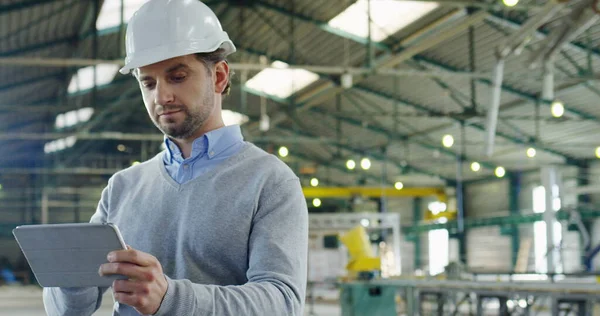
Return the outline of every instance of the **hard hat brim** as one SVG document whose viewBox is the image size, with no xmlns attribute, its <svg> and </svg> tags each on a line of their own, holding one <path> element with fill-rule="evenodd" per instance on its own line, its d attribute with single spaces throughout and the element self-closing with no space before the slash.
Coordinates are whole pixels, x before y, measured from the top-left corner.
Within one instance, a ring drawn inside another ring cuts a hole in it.
<svg viewBox="0 0 600 316">
<path fill-rule="evenodd" d="M 122 74 L 129 74 L 134 69 L 160 62 L 169 59 L 197 53 L 206 53 L 215 51 L 220 48 L 226 49 L 225 50 L 226 55 L 236 52 L 236 48 L 232 41 L 228 39 L 218 42 L 212 46 L 206 47 L 207 39 L 196 41 L 187 41 L 178 43 L 174 45 L 170 44 L 157 47 L 143 51 L 137 52 L 132 56 L 128 56 L 123 67 L 118 71 Z M 180 52 L 174 55 L 173 51 Z"/>
</svg>

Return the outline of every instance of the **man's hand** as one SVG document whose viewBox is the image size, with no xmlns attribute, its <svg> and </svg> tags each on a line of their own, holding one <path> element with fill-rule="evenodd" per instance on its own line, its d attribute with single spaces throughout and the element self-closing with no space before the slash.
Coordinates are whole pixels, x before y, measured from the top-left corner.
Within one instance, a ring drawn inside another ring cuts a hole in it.
<svg viewBox="0 0 600 316">
<path fill-rule="evenodd" d="M 134 249 L 128 246 L 128 250 L 114 251 L 108 254 L 107 258 L 109 262 L 100 266 L 99 273 L 102 276 L 118 274 L 128 276 L 128 280 L 115 280 L 113 283 L 113 291 L 117 302 L 134 307 L 140 313 L 146 315 L 151 315 L 157 312 L 165 295 L 168 285 L 160 263 L 154 256 Z"/>
</svg>

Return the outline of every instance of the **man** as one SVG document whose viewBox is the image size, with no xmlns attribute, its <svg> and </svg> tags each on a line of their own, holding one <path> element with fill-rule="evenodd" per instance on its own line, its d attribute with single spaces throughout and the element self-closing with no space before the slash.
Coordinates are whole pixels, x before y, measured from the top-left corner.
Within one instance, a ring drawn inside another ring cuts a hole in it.
<svg viewBox="0 0 600 316">
<path fill-rule="evenodd" d="M 291 170 L 275 157 L 244 141 L 239 126 L 224 127 L 221 115 L 221 102 L 229 87 L 230 72 L 225 57 L 236 50 L 213 13 L 207 6 L 196 0 L 150 0 L 133 16 L 128 25 L 126 43 L 127 55 L 122 73 L 132 73 L 138 81 L 146 108 L 153 122 L 165 135 L 166 150 L 148 161 L 117 173 L 109 180 L 91 222 L 111 222 L 118 225 L 129 249 L 112 252 L 99 270 L 100 275 L 122 274 L 129 279 L 115 281 L 112 286 L 115 302 L 114 315 L 168 315 L 179 316 L 202 315 L 302 315 L 305 292 L 307 249 L 307 207 L 298 179 Z M 104 288 L 45 288 L 44 301 L 48 315 L 91 315 L 100 305 Z"/>
</svg>

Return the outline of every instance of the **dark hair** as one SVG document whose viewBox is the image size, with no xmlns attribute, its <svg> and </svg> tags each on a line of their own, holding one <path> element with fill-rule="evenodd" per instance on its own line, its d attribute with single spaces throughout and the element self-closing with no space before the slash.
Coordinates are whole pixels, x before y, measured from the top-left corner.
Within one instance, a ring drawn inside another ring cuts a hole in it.
<svg viewBox="0 0 600 316">
<path fill-rule="evenodd" d="M 227 62 L 226 57 L 226 51 L 222 48 L 220 48 L 215 51 L 207 53 L 196 53 L 195 55 L 198 60 L 203 63 L 208 72 L 212 75 L 212 67 L 217 63 L 223 61 Z M 231 78 L 234 74 L 233 70 L 230 70 L 228 76 L 228 81 L 226 86 L 221 95 L 228 95 L 231 89 Z M 137 79 L 138 75 L 138 67 L 130 73 Z"/>
<path fill-rule="evenodd" d="M 212 67 L 217 63 L 223 61 L 227 62 L 226 57 L 226 51 L 222 48 L 220 48 L 215 51 L 207 53 L 196 53 L 197 59 L 203 63 L 208 71 L 212 74 Z M 230 71 L 228 75 L 228 81 L 226 86 L 221 95 L 228 95 L 231 89 L 231 76 L 233 75 L 233 71 Z"/>
</svg>

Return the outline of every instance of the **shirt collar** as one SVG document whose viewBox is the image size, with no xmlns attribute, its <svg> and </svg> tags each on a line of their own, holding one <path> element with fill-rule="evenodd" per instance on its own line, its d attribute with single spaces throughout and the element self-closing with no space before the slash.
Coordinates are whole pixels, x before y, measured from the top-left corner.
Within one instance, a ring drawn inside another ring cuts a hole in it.
<svg viewBox="0 0 600 316">
<path fill-rule="evenodd" d="M 232 145 L 240 141 L 243 141 L 243 136 L 239 125 L 230 125 L 211 131 L 196 139 L 192 145 L 192 152 L 190 158 L 192 158 L 205 153 L 208 153 L 208 159 L 211 159 L 217 156 Z M 181 162 L 184 160 L 181 152 L 178 146 L 166 136 L 164 138 L 164 142 L 166 149 L 166 160 L 171 164 L 174 160 Z"/>
</svg>

